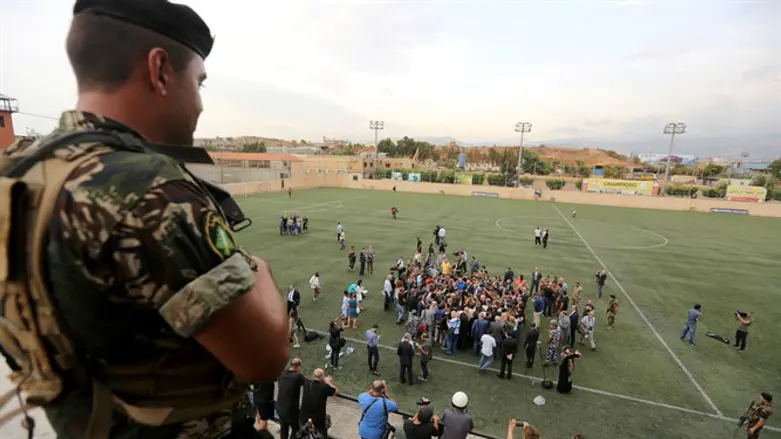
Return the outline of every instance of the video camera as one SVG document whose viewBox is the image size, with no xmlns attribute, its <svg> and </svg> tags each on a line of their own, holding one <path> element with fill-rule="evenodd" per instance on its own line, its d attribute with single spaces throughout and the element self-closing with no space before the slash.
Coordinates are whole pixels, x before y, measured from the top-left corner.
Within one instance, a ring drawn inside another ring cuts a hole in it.
<svg viewBox="0 0 781 439">
<path fill-rule="evenodd" d="M 744 312 L 739 309 L 737 310 L 736 311 L 735 316 L 738 317 L 744 318 L 748 317 L 748 313 Z"/>
<path fill-rule="evenodd" d="M 422 397 L 416 404 L 418 407 L 422 407 L 430 405 L 431 401 L 427 398 L 426 397 Z"/>
</svg>

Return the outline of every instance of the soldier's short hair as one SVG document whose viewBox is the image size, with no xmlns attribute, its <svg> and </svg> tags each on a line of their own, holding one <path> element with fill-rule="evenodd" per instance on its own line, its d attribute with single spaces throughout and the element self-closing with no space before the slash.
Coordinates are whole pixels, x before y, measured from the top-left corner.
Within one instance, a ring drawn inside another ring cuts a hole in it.
<svg viewBox="0 0 781 439">
<path fill-rule="evenodd" d="M 79 14 L 74 16 L 66 41 L 66 51 L 77 81 L 79 92 L 97 90 L 107 92 L 114 92 L 127 82 L 138 62 L 146 59 L 150 50 L 160 47 L 168 53 L 170 65 L 177 74 L 185 69 L 196 54 L 186 46 L 167 37 L 144 28 L 106 16 L 89 14 Z"/>
</svg>

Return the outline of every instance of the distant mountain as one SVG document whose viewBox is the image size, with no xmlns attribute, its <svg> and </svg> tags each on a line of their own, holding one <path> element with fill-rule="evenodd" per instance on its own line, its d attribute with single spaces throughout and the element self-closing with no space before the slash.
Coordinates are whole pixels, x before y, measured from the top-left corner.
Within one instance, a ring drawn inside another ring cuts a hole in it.
<svg viewBox="0 0 781 439">
<path fill-rule="evenodd" d="M 742 153 L 749 153 L 748 160 L 772 160 L 781 156 L 781 133 L 742 135 L 708 136 L 699 136 L 691 134 L 676 137 L 674 153 L 697 156 L 703 159 L 711 157 L 740 158 Z M 669 146 L 669 137 L 661 136 L 654 138 L 628 138 L 624 139 L 608 138 L 579 138 L 538 140 L 525 144 L 530 147 L 542 145 L 579 149 L 584 148 L 613 150 L 622 154 L 639 153 L 667 153 Z M 428 142 L 438 146 L 446 146 L 453 142 L 462 147 L 505 146 L 517 146 L 520 139 L 506 138 L 487 141 L 463 142 L 451 136 L 409 136 L 418 140 Z M 372 139 L 360 143 L 374 143 Z M 390 137 L 395 141 L 401 137 Z"/>
</svg>

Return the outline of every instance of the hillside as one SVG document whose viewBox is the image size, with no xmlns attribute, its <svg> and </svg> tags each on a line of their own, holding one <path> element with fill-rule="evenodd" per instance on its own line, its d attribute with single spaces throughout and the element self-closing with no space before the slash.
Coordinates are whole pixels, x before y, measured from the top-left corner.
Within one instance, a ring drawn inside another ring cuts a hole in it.
<svg viewBox="0 0 781 439">
<path fill-rule="evenodd" d="M 539 154 L 540 158 L 547 162 L 559 161 L 562 164 L 567 164 L 576 165 L 578 161 L 584 161 L 588 166 L 601 165 L 610 165 L 627 166 L 631 165 L 630 161 L 626 157 L 611 151 L 601 149 L 587 148 L 583 148 L 579 149 L 547 146 L 541 146 L 537 147 L 525 147 L 524 151 L 533 151 Z M 484 163 L 489 162 L 490 154 L 490 150 L 495 149 L 500 156 L 507 149 L 516 152 L 518 147 L 495 146 L 497 147 L 475 147 L 463 148 L 463 151 L 467 153 L 467 161 L 473 163 Z"/>
</svg>

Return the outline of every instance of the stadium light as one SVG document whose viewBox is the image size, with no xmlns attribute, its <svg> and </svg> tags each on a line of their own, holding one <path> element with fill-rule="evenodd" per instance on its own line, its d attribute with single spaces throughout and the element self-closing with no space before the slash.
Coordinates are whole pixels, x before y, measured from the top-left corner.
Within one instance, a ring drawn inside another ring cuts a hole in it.
<svg viewBox="0 0 781 439">
<path fill-rule="evenodd" d="M 669 176 L 671 157 L 673 152 L 675 135 L 680 135 L 686 133 L 686 124 L 681 122 L 670 122 L 664 127 L 663 134 L 671 136 L 669 151 L 668 153 L 664 180 L 662 190 L 662 196 L 666 196 L 666 191 L 667 183 Z"/>
<path fill-rule="evenodd" d="M 519 158 L 518 159 L 517 172 L 518 174 L 515 182 L 515 186 L 518 187 L 520 186 L 520 180 L 522 173 L 521 166 L 522 168 L 523 145 L 524 137 L 524 133 L 527 133 L 531 131 L 532 124 L 528 122 L 517 122 L 515 125 L 515 132 L 520 134 Z"/>
<path fill-rule="evenodd" d="M 378 174 L 379 162 L 378 131 L 384 129 L 384 121 L 370 120 L 369 126 L 371 130 L 374 130 L 375 134 L 375 179 Z"/>
</svg>

